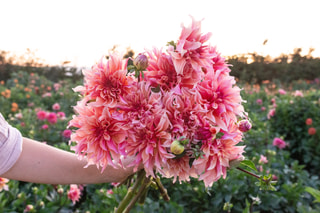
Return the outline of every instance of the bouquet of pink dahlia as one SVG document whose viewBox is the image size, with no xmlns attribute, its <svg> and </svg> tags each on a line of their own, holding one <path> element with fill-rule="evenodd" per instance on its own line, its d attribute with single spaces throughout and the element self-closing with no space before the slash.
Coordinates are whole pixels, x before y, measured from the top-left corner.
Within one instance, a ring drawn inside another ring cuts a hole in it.
<svg viewBox="0 0 320 213">
<path fill-rule="evenodd" d="M 201 22 L 193 19 L 190 27 L 182 27 L 181 34 L 177 42 L 169 42 L 167 50 L 156 49 L 148 50 L 144 53 L 131 60 L 132 65 L 128 65 L 128 59 L 123 59 L 122 55 L 113 52 L 108 58 L 104 57 L 90 69 L 83 71 L 84 77 L 84 85 L 76 87 L 75 91 L 81 93 L 82 98 L 74 108 L 76 113 L 69 125 L 76 128 L 71 137 L 71 141 L 77 143 L 73 148 L 78 155 L 87 157 L 89 163 L 98 165 L 103 169 L 108 165 L 121 164 L 121 159 L 134 156 L 133 164 L 137 166 L 143 164 L 144 176 L 156 179 L 158 173 L 163 177 L 181 181 L 187 181 L 192 177 L 203 181 L 206 187 L 210 186 L 221 177 L 225 178 L 231 161 L 243 159 L 244 146 L 237 145 L 242 141 L 243 133 L 252 127 L 246 122 L 240 121 L 246 118 L 240 94 L 240 88 L 236 86 L 235 78 L 230 75 L 230 70 L 223 57 L 214 48 L 206 43 L 212 34 L 201 34 Z"/>
</svg>

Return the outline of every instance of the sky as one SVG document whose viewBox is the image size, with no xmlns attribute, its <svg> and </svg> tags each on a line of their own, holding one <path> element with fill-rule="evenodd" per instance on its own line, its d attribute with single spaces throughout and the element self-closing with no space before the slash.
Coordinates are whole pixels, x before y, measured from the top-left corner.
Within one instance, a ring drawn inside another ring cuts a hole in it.
<svg viewBox="0 0 320 213">
<path fill-rule="evenodd" d="M 114 45 L 118 46 L 117 50 L 123 53 L 129 46 L 136 54 L 152 47 L 164 48 L 167 42 L 178 39 L 181 31 L 181 24 L 188 26 L 191 22 L 190 14 L 197 20 L 202 20 L 202 33 L 212 32 L 212 36 L 208 44 L 215 46 L 223 56 L 254 52 L 264 55 L 278 56 L 282 53 L 289 54 L 296 48 L 302 48 L 304 54 L 308 53 L 309 48 L 315 48 L 313 56 L 320 57 L 320 32 L 319 23 L 320 19 L 319 4 L 317 0 L 228 0 L 141 0 L 90 0 L 85 1 L 77 0 L 56 0 L 52 1 L 44 0 L 0 0 L 0 50 L 9 51 L 15 54 L 23 54 L 28 48 L 47 63 L 53 65 L 61 65 L 63 61 L 70 61 L 70 65 L 90 67 L 111 49 Z M 266 45 L 262 43 L 268 38 Z"/>
</svg>

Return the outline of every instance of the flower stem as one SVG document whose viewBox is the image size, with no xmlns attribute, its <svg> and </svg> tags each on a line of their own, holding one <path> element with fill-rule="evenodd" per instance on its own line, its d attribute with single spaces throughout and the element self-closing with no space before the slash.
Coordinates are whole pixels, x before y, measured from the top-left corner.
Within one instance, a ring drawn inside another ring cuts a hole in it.
<svg viewBox="0 0 320 213">
<path fill-rule="evenodd" d="M 161 195 L 165 201 L 170 201 L 170 198 L 167 192 L 167 190 L 163 185 L 161 182 L 159 177 L 158 176 L 155 180 L 158 187 L 160 191 Z"/>
<path fill-rule="evenodd" d="M 138 188 L 141 184 L 142 180 L 143 182 L 146 177 L 146 174 L 144 170 L 140 170 L 137 175 L 137 178 L 133 186 L 129 188 L 126 195 L 122 201 L 120 203 L 118 207 L 118 208 L 115 209 L 114 213 L 120 213 L 124 212 L 124 211 L 129 204 L 133 197 L 135 195 Z"/>
<path fill-rule="evenodd" d="M 245 173 L 250 175 L 256 178 L 265 182 L 266 184 L 267 182 L 267 180 L 265 180 L 259 176 L 246 170 L 239 167 L 236 167 L 236 169 L 241 170 L 239 171 L 245 172 Z"/>
<path fill-rule="evenodd" d="M 141 186 L 139 189 L 139 190 L 136 194 L 131 200 L 129 204 L 127 206 L 123 212 L 124 213 L 129 213 L 130 211 L 134 206 L 138 199 L 142 196 L 144 191 L 145 191 L 145 189 L 149 187 L 151 182 L 150 179 L 150 177 L 147 178 L 144 176 L 145 177 Z"/>
</svg>

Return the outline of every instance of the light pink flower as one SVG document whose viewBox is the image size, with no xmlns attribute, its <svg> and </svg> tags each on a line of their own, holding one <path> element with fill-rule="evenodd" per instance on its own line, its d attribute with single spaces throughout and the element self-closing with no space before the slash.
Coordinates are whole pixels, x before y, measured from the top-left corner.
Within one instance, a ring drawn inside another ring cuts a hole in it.
<svg viewBox="0 0 320 213">
<path fill-rule="evenodd" d="M 276 138 L 278 137 L 274 138 L 273 142 L 273 146 L 275 146 L 279 148 L 280 149 L 282 149 L 286 147 L 287 145 L 287 143 L 280 138 Z"/>
<path fill-rule="evenodd" d="M 60 110 L 60 106 L 59 103 L 55 103 L 54 105 L 53 103 L 52 109 L 56 111 Z"/>
<path fill-rule="evenodd" d="M 304 96 L 302 92 L 300 90 L 296 90 L 294 94 L 294 96 L 299 97 L 303 97 Z"/>
<path fill-rule="evenodd" d="M 276 112 L 275 109 L 270 109 L 272 110 L 269 110 L 267 117 L 268 119 L 272 119 L 270 118 L 274 116 Z"/>
<path fill-rule="evenodd" d="M 261 111 L 265 111 L 266 109 L 266 107 L 262 106 L 261 109 Z"/>
<path fill-rule="evenodd" d="M 114 193 L 112 189 L 108 189 L 107 191 L 107 195 L 115 194 Z"/>
<path fill-rule="evenodd" d="M 259 163 L 261 164 L 265 164 L 268 163 L 268 160 L 266 156 L 262 155 L 260 155 Z"/>
<path fill-rule="evenodd" d="M 278 91 L 280 95 L 285 95 L 287 92 L 283 89 L 279 89 Z"/>
<path fill-rule="evenodd" d="M 65 120 L 66 118 L 66 116 L 64 112 L 57 112 L 56 114 L 59 119 L 61 120 Z"/>
<path fill-rule="evenodd" d="M 72 185 L 71 183 L 70 188 L 67 193 L 68 198 L 72 201 L 73 205 L 74 204 L 78 201 L 79 201 L 79 200 L 81 196 L 81 192 L 78 186 L 79 185 L 73 184 Z"/>
</svg>

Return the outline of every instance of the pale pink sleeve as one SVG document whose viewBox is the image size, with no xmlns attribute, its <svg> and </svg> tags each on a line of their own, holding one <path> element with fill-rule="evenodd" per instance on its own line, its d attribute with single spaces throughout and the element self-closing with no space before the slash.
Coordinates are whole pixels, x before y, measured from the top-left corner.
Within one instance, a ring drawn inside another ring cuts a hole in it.
<svg viewBox="0 0 320 213">
<path fill-rule="evenodd" d="M 22 136 L 20 132 L 15 128 L 14 128 L 6 122 L 1 113 L 0 114 L 0 175 L 8 171 L 15 163 L 18 159 L 22 150 Z"/>
</svg>

